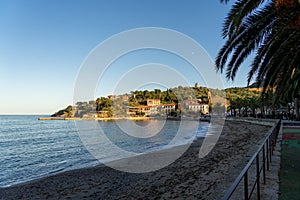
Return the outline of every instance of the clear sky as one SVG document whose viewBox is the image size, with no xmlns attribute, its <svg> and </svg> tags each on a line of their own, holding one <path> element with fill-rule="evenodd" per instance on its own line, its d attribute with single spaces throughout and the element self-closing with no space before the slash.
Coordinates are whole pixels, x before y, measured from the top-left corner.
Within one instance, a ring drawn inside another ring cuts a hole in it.
<svg viewBox="0 0 300 200">
<path fill-rule="evenodd" d="M 0 0 L 0 88 L 0 114 L 50 114 L 73 103 L 74 84 L 81 65 L 91 50 L 110 36 L 129 29 L 145 27 L 159 27 L 171 29 L 184 33 L 201 44 L 213 59 L 224 42 L 221 36 L 221 29 L 224 18 L 231 5 L 220 4 L 220 0 L 95 0 Z M 228 82 L 224 79 L 225 87 L 246 86 L 246 74 L 242 69 L 238 74 L 235 82 Z M 111 91 L 97 91 L 99 95 L 107 96 Z M 115 84 L 107 82 L 107 85 Z"/>
</svg>

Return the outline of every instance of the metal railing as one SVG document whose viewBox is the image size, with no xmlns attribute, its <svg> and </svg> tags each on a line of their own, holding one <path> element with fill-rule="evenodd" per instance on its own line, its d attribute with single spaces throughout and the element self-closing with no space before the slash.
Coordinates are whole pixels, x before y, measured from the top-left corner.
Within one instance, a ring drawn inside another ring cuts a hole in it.
<svg viewBox="0 0 300 200">
<path fill-rule="evenodd" d="M 243 189 L 243 195 L 245 200 L 250 200 L 256 188 L 257 199 L 260 200 L 260 191 L 261 177 L 263 183 L 266 184 L 266 171 L 269 171 L 270 166 L 270 162 L 272 162 L 272 157 L 275 145 L 277 141 L 277 137 L 280 129 L 281 124 L 279 119 L 275 125 L 271 128 L 262 143 L 239 175 L 235 180 L 226 193 L 222 200 L 226 200 L 231 198 L 235 191 L 237 193 L 237 188 L 243 180 L 244 187 Z M 250 169 L 254 164 L 255 168 L 254 173 L 249 173 Z M 252 184 L 251 186 L 249 178 L 252 178 Z M 238 194 L 240 200 L 242 195 L 242 194 Z M 262 178 L 261 176 L 262 173 Z"/>
</svg>

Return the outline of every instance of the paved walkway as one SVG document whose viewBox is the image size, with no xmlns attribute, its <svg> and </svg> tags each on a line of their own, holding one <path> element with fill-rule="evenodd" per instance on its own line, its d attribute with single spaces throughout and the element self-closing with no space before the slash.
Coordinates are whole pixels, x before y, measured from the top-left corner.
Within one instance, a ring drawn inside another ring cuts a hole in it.
<svg viewBox="0 0 300 200">
<path fill-rule="evenodd" d="M 281 167 L 279 177 L 280 175 L 280 191 L 279 200 L 300 200 L 300 122 L 283 121 L 282 133 L 281 156 Z"/>
<path fill-rule="evenodd" d="M 261 184 L 261 190 L 262 188 L 261 195 L 261 199 L 264 200 L 278 200 L 279 196 L 279 174 L 280 170 L 281 154 L 281 145 L 282 135 L 282 131 L 280 130 L 277 140 L 277 142 L 274 149 L 272 157 L 272 161 L 269 165 L 269 171 L 267 171 L 266 176 L 266 184 Z"/>
</svg>

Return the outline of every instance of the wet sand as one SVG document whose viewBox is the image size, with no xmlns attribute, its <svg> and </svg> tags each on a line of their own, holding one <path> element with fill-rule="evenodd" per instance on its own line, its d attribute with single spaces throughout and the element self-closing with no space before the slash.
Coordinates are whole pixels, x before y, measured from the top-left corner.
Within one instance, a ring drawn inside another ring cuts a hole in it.
<svg viewBox="0 0 300 200">
<path fill-rule="evenodd" d="M 168 166 L 162 169 L 153 172 L 145 173 L 130 173 L 118 171 L 102 165 L 91 168 L 87 168 L 70 171 L 33 181 L 5 188 L 0 188 L 0 199 L 220 199 L 245 165 L 252 154 L 257 148 L 263 138 L 267 133 L 271 126 L 261 125 L 238 121 L 226 121 L 221 135 L 216 145 L 210 153 L 205 157 L 200 159 L 198 156 L 203 139 L 196 139 L 184 155 Z M 163 151 L 159 151 L 141 156 L 146 160 L 150 157 L 166 153 Z M 167 151 L 177 151 L 179 147 L 175 147 Z"/>
</svg>

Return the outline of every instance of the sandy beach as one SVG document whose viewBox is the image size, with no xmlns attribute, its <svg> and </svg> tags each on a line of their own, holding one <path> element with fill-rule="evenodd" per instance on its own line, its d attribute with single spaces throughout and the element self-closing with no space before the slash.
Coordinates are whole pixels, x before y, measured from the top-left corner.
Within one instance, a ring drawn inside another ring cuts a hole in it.
<svg viewBox="0 0 300 200">
<path fill-rule="evenodd" d="M 198 158 L 199 150 L 203 139 L 196 139 L 184 155 L 168 166 L 162 169 L 153 172 L 145 173 L 129 173 L 118 171 L 102 165 L 91 168 L 87 168 L 70 171 L 33 181 L 5 188 L 0 188 L 0 199 L 220 199 L 245 165 L 248 160 L 270 128 L 270 126 L 263 125 L 238 121 L 226 121 L 221 136 L 213 150 L 204 158 Z M 164 154 L 164 150 L 140 156 L 146 160 L 150 157 L 159 154 Z M 177 147 L 167 150 L 168 151 L 175 151 Z M 130 159 L 125 162 L 131 162 Z"/>
</svg>

